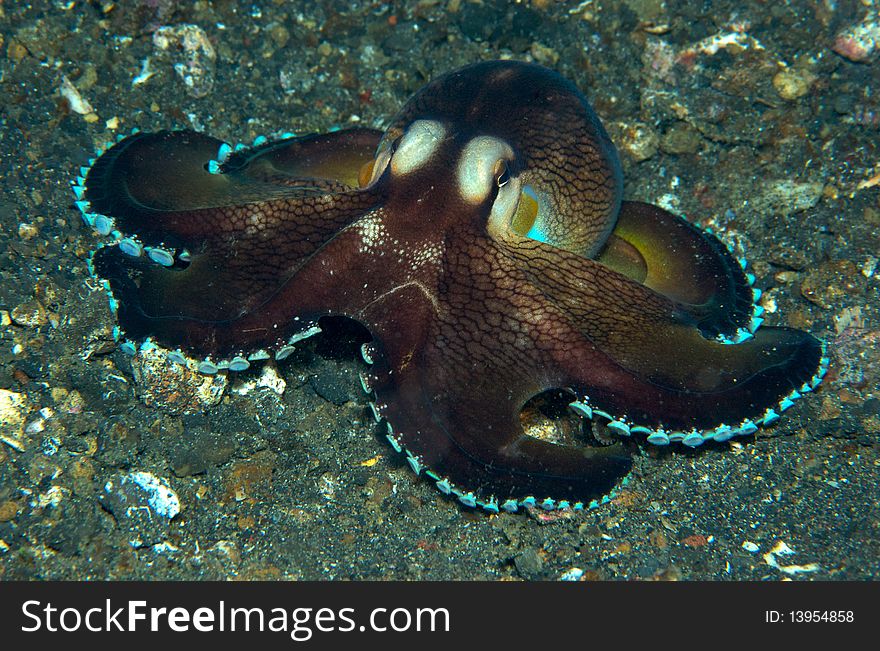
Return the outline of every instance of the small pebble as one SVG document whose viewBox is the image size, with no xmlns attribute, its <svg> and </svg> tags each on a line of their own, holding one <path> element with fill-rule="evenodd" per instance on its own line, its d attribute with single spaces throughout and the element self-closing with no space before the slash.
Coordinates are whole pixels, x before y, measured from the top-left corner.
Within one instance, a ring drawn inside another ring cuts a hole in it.
<svg viewBox="0 0 880 651">
<path fill-rule="evenodd" d="M 21 507 L 19 503 L 13 500 L 7 500 L 0 504 L 0 522 L 7 522 L 13 520 L 21 510 Z"/>
<path fill-rule="evenodd" d="M 559 60 L 560 56 L 553 48 L 545 46 L 540 43 L 534 42 L 530 48 L 530 52 L 536 61 L 541 64 L 547 66 L 554 66 Z"/>
<path fill-rule="evenodd" d="M 153 34 L 153 44 L 157 54 L 168 53 L 174 70 L 184 83 L 191 97 L 200 98 L 207 96 L 213 88 L 215 77 L 216 52 L 208 36 L 202 28 L 193 24 L 180 24 L 172 26 L 161 26 Z"/>
<path fill-rule="evenodd" d="M 637 162 L 641 162 L 650 159 L 657 153 L 659 146 L 659 136 L 650 125 L 640 122 L 633 123 L 618 123 L 618 132 L 615 139 L 621 151 L 630 156 Z"/>
<path fill-rule="evenodd" d="M 66 99 L 72 111 L 81 115 L 93 114 L 94 110 L 88 100 L 82 97 L 79 91 L 74 85 L 66 76 L 62 76 L 62 82 L 59 91 L 62 96 Z"/>
<path fill-rule="evenodd" d="M 660 147 L 664 152 L 677 155 L 684 154 L 691 154 L 696 153 L 700 149 L 702 138 L 699 132 L 692 126 L 684 122 L 678 122 L 665 132 L 660 140 Z"/>
<path fill-rule="evenodd" d="M 584 571 L 580 568 L 574 567 L 560 575 L 559 580 L 564 581 L 578 581 L 585 575 Z"/>
<path fill-rule="evenodd" d="M 787 101 L 794 101 L 804 96 L 809 92 L 810 86 L 815 79 L 814 75 L 808 71 L 786 68 L 776 74 L 772 81 L 774 87 L 781 98 Z"/>
<path fill-rule="evenodd" d="M 30 327 L 36 327 L 44 325 L 49 322 L 48 314 L 44 306 L 36 300 L 32 300 L 14 307 L 10 314 L 13 322 L 19 326 Z"/>
<path fill-rule="evenodd" d="M 27 241 L 32 239 L 36 237 L 39 233 L 39 229 L 36 225 L 29 223 L 20 223 L 18 227 L 18 234 L 21 239 Z"/>
<path fill-rule="evenodd" d="M 521 576 L 526 579 L 531 580 L 538 578 L 543 568 L 543 562 L 536 550 L 533 548 L 528 548 L 514 558 L 514 565 Z"/>
<path fill-rule="evenodd" d="M 127 529 L 128 543 L 135 548 L 158 544 L 167 538 L 169 522 L 180 512 L 180 501 L 178 495 L 170 486 L 167 480 L 147 472 L 136 471 L 130 473 L 114 475 L 106 482 L 102 493 L 99 497 L 100 504 L 112 514 L 120 527 Z"/>
</svg>

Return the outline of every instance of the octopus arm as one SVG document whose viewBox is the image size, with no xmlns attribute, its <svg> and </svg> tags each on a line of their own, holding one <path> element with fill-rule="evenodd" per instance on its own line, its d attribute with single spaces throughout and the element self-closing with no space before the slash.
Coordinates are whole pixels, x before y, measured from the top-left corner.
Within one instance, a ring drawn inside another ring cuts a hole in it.
<svg viewBox="0 0 880 651">
<path fill-rule="evenodd" d="M 279 226 L 288 219 L 307 219 L 315 216 L 309 207 L 330 203 L 328 196 L 356 189 L 359 169 L 370 160 L 378 138 L 377 131 L 356 129 L 290 139 L 235 153 L 233 148 L 219 140 L 194 131 L 167 131 L 135 134 L 114 145 L 97 159 L 84 180 L 84 199 L 90 213 L 110 219 L 120 236 L 135 238 L 144 246 L 196 248 L 214 240 L 240 234 L 255 227 L 266 228 L 266 220 L 272 220 Z M 336 210 L 312 221 L 306 234 L 311 240 L 320 239 L 319 229 L 328 237 L 361 213 L 356 212 L 343 219 Z M 295 214 L 302 206 L 304 215 Z"/>
<path fill-rule="evenodd" d="M 95 271 L 109 282 L 119 308 L 120 325 L 127 338 L 142 339 L 151 336 L 169 347 L 181 347 L 196 354 L 223 355 L 277 344 L 303 323 L 291 320 L 291 314 L 276 315 L 279 300 L 288 300 L 290 280 L 345 229 L 378 204 L 381 198 L 372 189 L 354 189 L 347 185 L 379 137 L 373 131 L 356 130 L 290 140 L 255 151 L 232 154 L 226 166 L 215 173 L 209 172 L 211 157 L 222 152 L 220 141 L 192 132 L 167 132 L 131 136 L 109 149 L 95 164 L 85 179 L 85 198 L 91 210 L 110 217 L 118 230 L 115 245 L 99 248 L 92 260 Z"/>
<path fill-rule="evenodd" d="M 740 263 L 720 240 L 668 211 L 648 203 L 623 202 L 613 234 L 597 260 L 676 302 L 692 316 L 703 334 L 709 338 L 720 336 L 731 338 L 741 329 L 751 329 L 756 293 Z"/>
<path fill-rule="evenodd" d="M 524 285 L 541 297 L 534 303 L 542 318 L 535 322 L 531 338 L 540 343 L 547 386 L 567 387 L 614 419 L 626 419 L 629 424 L 658 429 L 711 431 L 722 425 L 736 427 L 750 419 L 758 420 L 784 402 L 791 392 L 811 383 L 824 364 L 822 342 L 805 332 L 786 328 L 763 327 L 751 338 L 735 345 L 704 337 L 690 308 L 604 265 L 545 245 L 528 243 L 529 253 L 524 259 L 522 250 L 513 247 L 507 252 L 520 262 Z"/>
<path fill-rule="evenodd" d="M 527 435 L 520 421 L 520 413 L 527 400 L 542 389 L 543 361 L 534 341 L 520 318 L 532 299 L 540 298 L 533 290 L 521 295 L 507 284 L 509 265 L 497 258 L 506 268 L 496 276 L 485 260 L 498 253 L 490 243 L 465 235 L 450 235 L 443 268 L 436 278 L 408 284 L 366 306 L 358 316 L 375 336 L 376 362 L 369 376 L 369 386 L 376 391 L 376 416 L 386 420 L 392 444 L 403 449 L 413 469 L 426 472 L 444 492 L 465 488 L 481 501 L 513 500 L 519 503 L 528 498 L 564 500 L 574 503 L 605 496 L 630 470 L 632 461 L 621 445 L 598 447 L 554 443 Z M 467 493 L 458 498 L 469 504 Z"/>
</svg>

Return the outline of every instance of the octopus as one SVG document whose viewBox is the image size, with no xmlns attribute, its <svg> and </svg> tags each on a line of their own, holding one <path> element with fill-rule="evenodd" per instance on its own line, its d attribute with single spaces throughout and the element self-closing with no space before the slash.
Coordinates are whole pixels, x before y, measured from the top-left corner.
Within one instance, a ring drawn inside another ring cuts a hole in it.
<svg viewBox="0 0 880 651">
<path fill-rule="evenodd" d="M 134 356 L 147 346 L 164 348 L 171 363 L 192 363 L 205 374 L 243 372 L 262 359 L 283 360 L 328 317 L 344 317 L 361 323 L 371 335 L 360 351 L 368 366 L 361 381 L 380 432 L 414 470 L 463 504 L 495 512 L 531 507 L 584 509 L 607 500 L 633 467 L 630 439 L 692 447 L 754 433 L 761 426 L 772 425 L 799 397 L 817 388 L 829 366 L 823 343 L 803 330 L 764 326 L 759 292 L 744 262 L 714 235 L 657 206 L 622 199 L 622 172 L 616 149 L 587 100 L 575 85 L 548 68 L 516 61 L 488 61 L 450 72 L 428 83 L 407 102 L 385 131 L 355 128 L 234 146 L 193 130 L 135 133 L 107 147 L 72 184 L 85 222 L 105 238 L 89 263 L 110 294 L 120 349 Z M 603 445 L 586 439 L 552 441 L 523 427 L 523 407 L 553 391 L 576 415 L 620 436 Z"/>
</svg>

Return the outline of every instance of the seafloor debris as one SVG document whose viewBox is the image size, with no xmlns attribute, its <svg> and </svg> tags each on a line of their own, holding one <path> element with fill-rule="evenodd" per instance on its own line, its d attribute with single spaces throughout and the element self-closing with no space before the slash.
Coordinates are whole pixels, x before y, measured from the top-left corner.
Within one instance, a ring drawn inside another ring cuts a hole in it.
<svg viewBox="0 0 880 651">
<path fill-rule="evenodd" d="M 87 99 L 82 96 L 80 92 L 76 87 L 66 76 L 62 76 L 61 85 L 59 89 L 59 93 L 67 102 L 71 110 L 80 115 L 86 116 L 87 121 L 92 122 L 96 121 L 98 117 L 93 107 Z"/>
<path fill-rule="evenodd" d="M 207 407 L 219 404 L 227 385 L 227 378 L 224 374 L 204 375 L 197 371 L 195 363 L 188 360 L 182 363 L 174 361 L 177 357 L 166 357 L 165 353 L 149 345 L 141 347 L 132 359 L 132 369 L 139 397 L 146 406 L 160 406 L 170 414 L 183 414 L 196 413 Z"/>
<path fill-rule="evenodd" d="M 841 31 L 837 36 L 832 47 L 834 52 L 854 62 L 863 62 L 870 56 L 880 42 L 880 9 L 873 1 L 862 21 Z"/>
<path fill-rule="evenodd" d="M 23 430 L 23 424 L 29 408 L 26 398 L 23 394 L 0 388 L 0 441 L 20 452 L 26 448 L 26 441 Z"/>
<path fill-rule="evenodd" d="M 172 26 L 164 26 L 157 29 L 153 35 L 153 44 L 160 52 L 170 52 L 174 69 L 186 86 L 190 95 L 197 98 L 204 97 L 210 93 L 214 85 L 216 52 L 207 35 L 199 26 L 191 24 L 183 24 Z"/>
<path fill-rule="evenodd" d="M 719 32 L 704 38 L 679 51 L 677 57 L 678 61 L 685 64 L 695 59 L 699 54 L 713 56 L 721 50 L 730 49 L 734 51 L 740 51 L 752 48 L 759 50 L 765 49 L 759 40 L 749 35 L 748 31 L 751 27 L 750 21 L 734 21 L 723 26 Z"/>
<path fill-rule="evenodd" d="M 754 210 L 760 213 L 770 212 L 781 215 L 791 215 L 814 207 L 821 199 L 824 186 L 823 180 L 818 178 L 801 181 L 790 179 L 776 179 L 764 181 L 751 203 Z"/>
<path fill-rule="evenodd" d="M 789 547 L 786 543 L 780 540 L 774 547 L 763 556 L 765 562 L 770 566 L 782 572 L 787 575 L 794 575 L 804 573 L 813 573 L 821 569 L 817 563 L 782 565 L 778 562 L 778 556 L 787 556 L 795 554 L 795 551 Z"/>
<path fill-rule="evenodd" d="M 99 498 L 100 503 L 112 514 L 119 525 L 127 529 L 129 544 L 135 548 L 159 544 L 166 539 L 169 523 L 180 512 L 180 502 L 177 494 L 170 486 L 167 480 L 144 471 L 135 471 L 130 473 L 115 475 L 106 482 Z"/>
<path fill-rule="evenodd" d="M 641 162 L 652 158 L 658 151 L 660 139 L 655 129 L 650 125 L 640 121 L 626 122 L 621 121 L 612 125 L 614 139 L 617 143 L 620 150 L 637 162 Z"/>
<path fill-rule="evenodd" d="M 797 68 L 790 68 L 786 66 L 781 69 L 772 79 L 772 83 L 779 96 L 786 101 L 794 101 L 806 95 L 809 91 L 812 84 L 817 78 L 809 69 Z"/>
</svg>

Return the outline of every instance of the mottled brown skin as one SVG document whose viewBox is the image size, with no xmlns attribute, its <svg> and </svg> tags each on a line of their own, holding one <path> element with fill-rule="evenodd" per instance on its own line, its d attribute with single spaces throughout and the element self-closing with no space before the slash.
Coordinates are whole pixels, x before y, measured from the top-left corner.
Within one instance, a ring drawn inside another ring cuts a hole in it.
<svg viewBox="0 0 880 651">
<path fill-rule="evenodd" d="M 453 125 L 459 146 L 476 135 L 494 136 L 511 144 L 517 156 L 509 171 L 545 195 L 552 213 L 548 226 L 555 245 L 591 258 L 600 250 L 614 226 L 621 200 L 622 180 L 616 149 L 587 101 L 572 83 L 543 68 L 512 62 L 487 62 L 452 72 L 428 84 L 414 95 L 388 127 L 379 148 L 383 152 L 415 119 L 431 119 Z"/>
<path fill-rule="evenodd" d="M 632 465 L 620 446 L 596 447 L 554 444 L 525 435 L 518 418 L 526 401 L 546 389 L 561 389 L 612 414 L 652 428 L 705 429 L 759 415 L 814 375 L 821 355 L 820 343 L 802 331 L 764 327 L 750 341 L 728 346 L 713 340 L 743 326 L 750 317 L 751 291 L 737 263 L 719 242 L 657 207 L 621 201 L 620 171 L 614 148 L 583 96 L 569 83 L 545 68 L 514 62 L 488 62 L 455 71 L 427 85 L 404 108 L 385 134 L 359 129 L 291 140 L 233 156 L 216 175 L 204 170 L 221 142 L 189 131 L 132 136 L 103 155 L 86 178 L 86 196 L 95 212 L 112 215 L 123 234 L 138 236 L 144 244 L 190 251 L 191 263 L 165 268 L 107 246 L 96 253 L 95 268 L 111 284 L 124 334 L 135 341 L 150 336 L 163 345 L 215 359 L 282 347 L 289 337 L 323 316 L 342 315 L 361 321 L 374 337 L 374 363 L 369 373 L 379 415 L 391 425 L 395 438 L 418 463 L 482 500 L 533 497 L 583 502 L 609 492 Z M 510 145 L 509 176 L 535 189 L 543 199 L 544 242 L 486 225 L 498 188 L 479 202 L 466 201 L 456 187 L 455 170 L 464 149 L 476 136 L 491 136 Z M 443 124 L 446 135 L 423 164 L 401 176 L 384 164 L 415 119 Z M 357 172 L 378 148 L 376 172 L 369 187 L 356 188 Z"/>
</svg>

